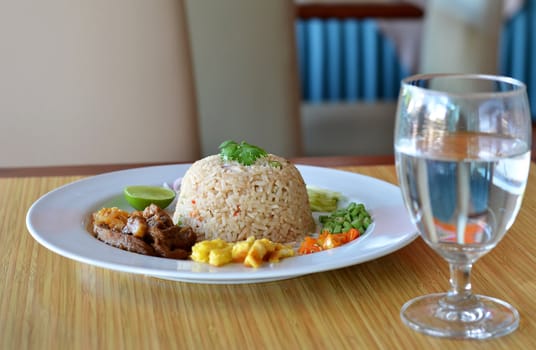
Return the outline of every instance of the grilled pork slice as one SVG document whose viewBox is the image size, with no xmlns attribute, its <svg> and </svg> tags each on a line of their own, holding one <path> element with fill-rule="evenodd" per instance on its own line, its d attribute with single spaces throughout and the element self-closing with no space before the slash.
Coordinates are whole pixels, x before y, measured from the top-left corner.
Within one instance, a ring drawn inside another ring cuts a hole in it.
<svg viewBox="0 0 536 350">
<path fill-rule="evenodd" d="M 174 224 L 170 215 L 164 210 L 155 205 L 150 205 L 142 211 L 135 211 L 129 214 L 117 208 L 104 208 L 93 214 L 93 231 L 98 239 L 110 245 L 121 249 L 146 255 L 150 255 L 176 259 L 187 259 L 191 252 L 191 247 L 197 242 L 197 236 L 190 227 L 180 227 Z"/>
<path fill-rule="evenodd" d="M 124 250 L 141 254 L 153 256 L 156 255 L 154 248 L 143 240 L 133 235 L 127 234 L 122 233 L 103 226 L 94 225 L 94 230 L 97 238 L 105 243 L 110 245 Z"/>
</svg>

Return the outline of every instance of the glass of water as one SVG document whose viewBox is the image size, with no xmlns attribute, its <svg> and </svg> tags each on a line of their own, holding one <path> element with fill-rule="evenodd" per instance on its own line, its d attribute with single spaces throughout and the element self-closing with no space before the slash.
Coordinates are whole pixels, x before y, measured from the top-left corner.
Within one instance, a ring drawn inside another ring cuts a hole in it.
<svg viewBox="0 0 536 350">
<path fill-rule="evenodd" d="M 450 288 L 448 292 L 417 297 L 404 305 L 401 311 L 402 321 L 413 329 L 430 335 L 443 337 L 484 339 L 508 334 L 518 327 L 519 315 L 516 309 L 507 303 L 491 297 L 472 294 L 470 281 L 472 264 L 497 245 L 513 223 L 521 205 L 530 167 L 531 119 L 525 84 L 507 77 L 483 75 L 451 74 L 414 75 L 402 81 L 398 104 L 394 143 L 397 173 L 406 206 L 424 241 L 448 262 L 450 267 Z"/>
</svg>

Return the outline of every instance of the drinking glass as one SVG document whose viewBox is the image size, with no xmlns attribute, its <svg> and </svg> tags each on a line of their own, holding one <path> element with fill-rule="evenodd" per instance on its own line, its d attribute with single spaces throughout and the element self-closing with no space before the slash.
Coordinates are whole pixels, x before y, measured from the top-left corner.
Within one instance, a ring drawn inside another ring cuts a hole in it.
<svg viewBox="0 0 536 350">
<path fill-rule="evenodd" d="M 521 205 L 530 167 L 531 119 L 525 84 L 507 77 L 472 74 L 430 74 L 413 76 L 402 80 L 398 103 L 394 143 L 397 173 L 405 204 L 423 240 L 449 263 L 450 271 L 450 288 L 448 292 L 417 297 L 404 305 L 401 311 L 402 321 L 413 329 L 430 335 L 443 337 L 484 339 L 508 334 L 518 328 L 519 316 L 517 310 L 506 302 L 491 297 L 473 294 L 471 290 L 471 268 L 476 261 L 495 247 L 513 223 Z"/>
</svg>

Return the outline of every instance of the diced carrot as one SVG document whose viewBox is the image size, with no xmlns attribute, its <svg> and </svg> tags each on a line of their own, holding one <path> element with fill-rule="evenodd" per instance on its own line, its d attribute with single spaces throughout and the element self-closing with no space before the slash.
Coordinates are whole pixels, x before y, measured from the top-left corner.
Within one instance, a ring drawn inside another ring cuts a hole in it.
<svg viewBox="0 0 536 350">
<path fill-rule="evenodd" d="M 353 228 L 348 231 L 349 232 L 333 234 L 326 230 L 321 232 L 317 239 L 309 236 L 304 239 L 300 246 L 298 250 L 298 254 L 302 255 L 309 254 L 338 247 L 358 238 L 360 234 L 359 230 Z"/>
<path fill-rule="evenodd" d="M 329 249 L 338 247 L 346 243 L 345 238 L 346 240 L 346 235 L 344 234 L 328 234 L 322 246 L 325 249 Z"/>
<path fill-rule="evenodd" d="M 359 230 L 355 229 L 356 228 L 352 228 L 346 233 L 347 241 L 348 242 L 349 242 L 353 240 L 358 238 L 360 235 L 360 234 Z"/>
<path fill-rule="evenodd" d="M 323 249 L 317 244 L 317 239 L 316 239 L 312 237 L 306 237 L 299 247 L 298 252 L 301 255 L 309 254 L 320 251 Z"/>
</svg>

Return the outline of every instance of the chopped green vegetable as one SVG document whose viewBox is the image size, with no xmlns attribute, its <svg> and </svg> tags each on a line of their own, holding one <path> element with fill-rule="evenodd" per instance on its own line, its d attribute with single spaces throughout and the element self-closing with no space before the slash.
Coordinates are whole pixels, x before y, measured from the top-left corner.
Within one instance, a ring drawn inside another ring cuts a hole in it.
<svg viewBox="0 0 536 350">
<path fill-rule="evenodd" d="M 357 229 L 360 233 L 364 233 L 372 222 L 372 219 L 370 215 L 363 204 L 357 204 L 353 202 L 344 209 L 338 209 L 332 212 L 330 215 L 320 216 L 319 220 L 323 227 L 322 231 L 327 231 L 331 233 L 344 233 L 353 228 Z"/>
<path fill-rule="evenodd" d="M 269 163 L 272 167 L 282 169 L 282 164 L 278 161 L 270 161 L 270 163 Z"/>
<path fill-rule="evenodd" d="M 243 141 L 239 145 L 237 142 L 230 140 L 224 142 L 219 146 L 220 150 L 220 154 L 221 158 L 225 161 L 237 161 L 244 165 L 250 165 L 254 164 L 257 159 L 267 156 L 266 151 L 259 147 L 254 145 L 249 144 Z"/>
<path fill-rule="evenodd" d="M 307 191 L 309 198 L 310 206 L 312 211 L 323 212 L 331 212 L 337 209 L 339 201 L 342 197 L 341 193 L 327 190 L 311 186 L 307 186 Z"/>
</svg>

